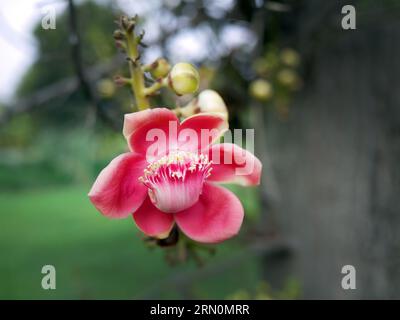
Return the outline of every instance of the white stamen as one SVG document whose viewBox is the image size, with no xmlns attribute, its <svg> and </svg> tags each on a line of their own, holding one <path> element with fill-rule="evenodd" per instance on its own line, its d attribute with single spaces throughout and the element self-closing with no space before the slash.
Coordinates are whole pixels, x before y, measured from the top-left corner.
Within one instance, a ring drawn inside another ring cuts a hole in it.
<svg viewBox="0 0 400 320">
<path fill-rule="evenodd" d="M 212 162 L 208 160 L 207 155 L 183 151 L 175 151 L 149 164 L 144 171 L 144 175 L 138 179 L 149 188 L 149 195 L 153 202 L 161 211 L 168 212 L 177 212 L 185 209 L 191 206 L 197 201 L 202 189 L 203 183 L 211 173 L 211 166 Z"/>
</svg>

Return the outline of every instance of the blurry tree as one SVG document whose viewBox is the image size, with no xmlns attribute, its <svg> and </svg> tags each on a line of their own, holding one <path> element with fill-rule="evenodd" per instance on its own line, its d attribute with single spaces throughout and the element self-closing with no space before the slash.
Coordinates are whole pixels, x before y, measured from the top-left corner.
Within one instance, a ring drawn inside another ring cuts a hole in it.
<svg viewBox="0 0 400 320">
<path fill-rule="evenodd" d="M 66 11 L 57 18 L 56 30 L 45 30 L 38 24 L 34 33 L 38 46 L 37 59 L 22 80 L 17 92 L 18 97 L 28 96 L 43 88 L 69 76 L 74 76 L 76 72 L 74 62 L 71 58 L 71 41 L 76 41 L 72 38 L 69 22 L 68 12 Z M 100 5 L 92 1 L 85 1 L 79 6 L 77 22 L 82 44 L 82 62 L 87 68 L 108 60 L 115 55 L 115 47 L 111 36 L 115 19 L 111 7 Z M 54 99 L 34 110 L 32 116 L 38 124 L 47 126 L 68 127 L 80 125 L 84 122 L 88 103 L 79 90 L 68 95 Z"/>
</svg>

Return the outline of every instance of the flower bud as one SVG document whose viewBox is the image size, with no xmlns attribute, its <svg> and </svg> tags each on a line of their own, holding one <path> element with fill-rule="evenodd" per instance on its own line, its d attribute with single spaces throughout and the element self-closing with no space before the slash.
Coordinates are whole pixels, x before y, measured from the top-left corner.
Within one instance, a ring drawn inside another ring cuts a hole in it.
<svg viewBox="0 0 400 320">
<path fill-rule="evenodd" d="M 151 64 L 150 68 L 151 68 L 150 72 L 153 78 L 155 79 L 159 79 L 164 77 L 167 76 L 171 68 L 171 67 L 167 60 L 163 58 L 159 58 Z"/>
<path fill-rule="evenodd" d="M 124 37 L 124 33 L 121 30 L 117 29 L 119 30 L 115 30 L 113 34 L 114 39 L 117 40 L 123 40 L 125 36 Z"/>
<path fill-rule="evenodd" d="M 125 30 L 129 32 L 131 32 L 134 28 L 136 23 L 137 17 L 131 18 L 125 17 L 127 16 L 122 16 L 120 19 L 120 26 Z"/>
<path fill-rule="evenodd" d="M 107 98 L 112 97 L 115 93 L 115 86 L 113 81 L 109 79 L 101 79 L 97 84 L 97 89 L 101 96 L 105 98 Z"/>
<path fill-rule="evenodd" d="M 169 85 L 177 95 L 182 95 L 187 94 L 194 93 L 198 90 L 199 84 L 199 74 L 196 68 L 192 65 L 188 63 L 177 63 L 172 69 L 168 77 L 168 81 Z"/>
<path fill-rule="evenodd" d="M 250 94 L 255 98 L 262 101 L 266 101 L 270 99 L 272 97 L 273 91 L 271 84 L 267 81 L 262 79 L 259 79 L 252 82 L 249 89 L 250 90 Z"/>
<path fill-rule="evenodd" d="M 294 89 L 297 88 L 298 85 L 300 81 L 296 72 L 290 69 L 282 69 L 277 75 L 277 79 L 281 84 L 289 87 Z"/>
<path fill-rule="evenodd" d="M 203 91 L 185 107 L 179 110 L 184 117 L 188 117 L 194 114 L 199 113 L 211 113 L 216 114 L 220 116 L 226 120 L 228 120 L 228 111 L 225 103 L 220 95 L 216 91 L 207 89 Z"/>
<path fill-rule="evenodd" d="M 228 118 L 228 111 L 225 103 L 222 98 L 216 91 L 212 90 L 204 90 L 199 94 L 197 103 L 199 108 L 200 108 L 200 112 L 206 112 L 218 114 L 227 120 Z"/>
<path fill-rule="evenodd" d="M 296 67 L 299 65 L 300 61 L 300 57 L 298 53 L 295 50 L 287 48 L 281 51 L 281 61 L 286 65 L 292 67 Z"/>
<path fill-rule="evenodd" d="M 117 40 L 116 39 L 115 44 L 117 48 L 122 50 L 126 50 L 126 45 L 123 41 L 119 40 Z"/>
</svg>

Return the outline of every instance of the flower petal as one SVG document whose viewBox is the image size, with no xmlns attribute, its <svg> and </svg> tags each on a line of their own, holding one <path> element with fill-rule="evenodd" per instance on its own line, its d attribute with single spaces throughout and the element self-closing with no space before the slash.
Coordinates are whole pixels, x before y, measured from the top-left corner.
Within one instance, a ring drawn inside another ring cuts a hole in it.
<svg viewBox="0 0 400 320">
<path fill-rule="evenodd" d="M 159 155 L 163 155 L 168 149 L 169 141 L 173 147 L 176 143 L 177 132 L 170 132 L 170 128 L 177 131 L 179 126 L 179 122 L 177 117 L 171 110 L 164 108 L 156 108 L 128 114 L 125 115 L 123 133 L 128 142 L 129 146 L 131 150 L 144 155 L 149 151 L 148 149 L 151 145 L 158 144 L 162 150 L 158 150 Z M 162 140 L 159 135 L 163 136 Z"/>
<path fill-rule="evenodd" d="M 179 143 L 179 150 L 192 151 L 202 150 L 206 148 L 212 143 L 219 139 L 228 128 L 228 122 L 220 115 L 209 113 L 201 113 L 189 117 L 182 122 L 180 126 L 178 139 Z"/>
<path fill-rule="evenodd" d="M 137 209 L 143 202 L 147 194 L 147 189 L 138 179 L 143 173 L 146 163 L 145 159 L 140 155 L 133 153 L 124 153 L 113 159 L 100 173 L 93 185 L 88 195 L 91 201 L 101 213 L 112 218 L 122 218 L 127 216 Z"/>
<path fill-rule="evenodd" d="M 233 193 L 226 189 L 206 182 L 203 187 L 203 192 L 196 204 L 190 208 L 175 214 L 175 220 L 179 227 L 187 236 L 196 241 L 206 243 L 216 243 L 227 239 L 235 235 L 239 232 L 244 216 L 243 208 L 238 198 Z"/>
<path fill-rule="evenodd" d="M 174 224 L 174 218 L 172 214 L 162 212 L 153 205 L 149 197 L 146 198 L 141 207 L 137 211 L 133 213 L 133 217 L 136 224 L 140 230 L 144 233 L 149 236 L 163 238 L 167 236 L 171 230 Z"/>
<path fill-rule="evenodd" d="M 257 185 L 260 183 L 262 164 L 258 158 L 248 151 L 234 144 L 226 143 L 213 145 L 209 150 L 209 159 L 213 162 L 211 174 L 208 178 L 209 181 L 241 184 L 245 186 L 253 185 Z"/>
</svg>

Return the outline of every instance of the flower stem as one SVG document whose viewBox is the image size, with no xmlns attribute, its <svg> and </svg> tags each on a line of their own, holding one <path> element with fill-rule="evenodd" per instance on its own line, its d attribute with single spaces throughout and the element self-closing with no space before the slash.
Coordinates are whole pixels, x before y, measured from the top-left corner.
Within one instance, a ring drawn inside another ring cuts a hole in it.
<svg viewBox="0 0 400 320">
<path fill-rule="evenodd" d="M 151 95 L 155 93 L 160 89 L 168 85 L 167 78 L 163 78 L 165 79 L 159 79 L 151 85 L 151 86 L 144 89 L 145 96 L 147 96 Z"/>
<path fill-rule="evenodd" d="M 134 95 L 136 103 L 138 110 L 143 110 L 149 108 L 150 105 L 145 92 L 144 75 L 140 63 L 140 57 L 138 49 L 138 45 L 140 41 L 140 36 L 136 36 L 133 30 L 128 30 L 126 39 L 127 47 L 127 51 L 130 68 L 131 82 L 131 88 Z"/>
</svg>

